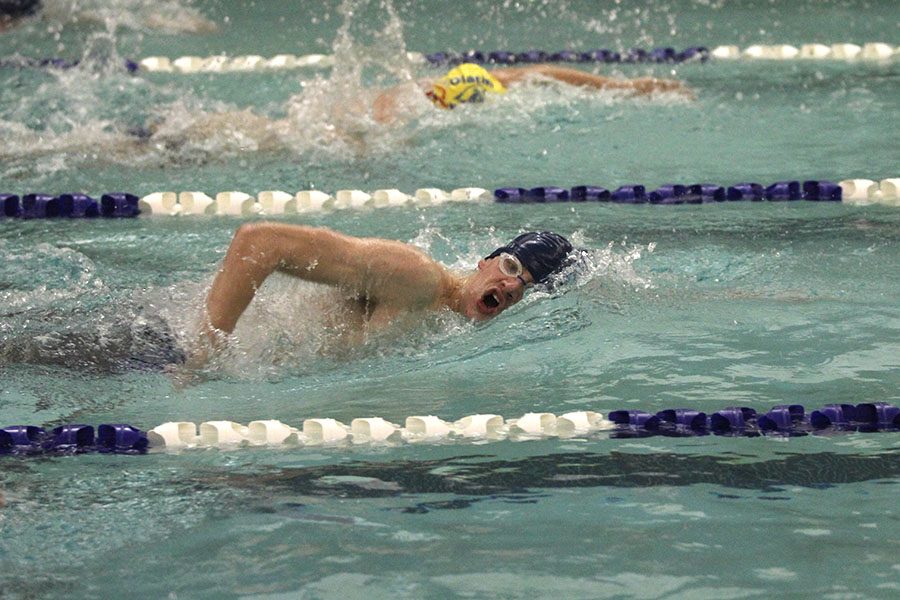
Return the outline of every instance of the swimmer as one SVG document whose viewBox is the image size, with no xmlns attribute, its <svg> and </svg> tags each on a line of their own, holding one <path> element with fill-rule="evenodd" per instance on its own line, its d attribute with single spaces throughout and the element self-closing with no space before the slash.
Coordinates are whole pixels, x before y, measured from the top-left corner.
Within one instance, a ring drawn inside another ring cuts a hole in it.
<svg viewBox="0 0 900 600">
<path fill-rule="evenodd" d="M 503 95 L 508 87 L 523 82 L 555 81 L 578 87 L 622 92 L 628 95 L 645 95 L 661 92 L 672 92 L 692 98 L 692 91 L 680 81 L 647 77 L 631 79 L 621 79 L 602 76 L 571 68 L 548 64 L 542 64 L 495 69 L 490 71 L 474 63 L 465 63 L 455 67 L 438 80 L 422 80 L 417 84 L 435 106 L 442 109 L 452 109 L 462 104 L 475 104 L 483 102 L 491 95 Z M 377 121 L 385 123 L 393 122 L 402 113 L 401 98 L 403 87 L 399 86 L 381 93 L 373 102 L 373 116 Z"/>
<path fill-rule="evenodd" d="M 480 260 L 474 272 L 463 274 L 453 272 L 415 247 L 402 242 L 375 238 L 357 238 L 324 228 L 264 222 L 242 225 L 237 229 L 207 297 L 199 343 L 188 362 L 188 367 L 199 367 L 206 362 L 209 352 L 222 345 L 266 278 L 276 271 L 334 288 L 341 293 L 335 297 L 344 305 L 336 307 L 350 324 L 363 336 L 383 329 L 403 316 L 422 317 L 430 312 L 449 310 L 477 323 L 492 319 L 520 301 L 528 288 L 552 282 L 552 277 L 574 261 L 573 247 L 564 237 L 552 232 L 525 232 Z"/>
<path fill-rule="evenodd" d="M 526 83 L 538 83 L 552 81 L 574 86 L 613 91 L 629 96 L 649 95 L 655 93 L 672 93 L 692 99 L 694 93 L 683 83 L 676 80 L 651 78 L 621 79 L 602 76 L 567 67 L 545 64 L 487 70 L 476 64 L 467 63 L 455 67 L 439 79 L 425 79 L 400 85 L 384 90 L 375 90 L 368 99 L 352 98 L 333 98 L 329 100 L 327 135 L 321 143 L 342 141 L 360 155 L 367 153 L 366 122 L 370 120 L 382 125 L 401 125 L 405 119 L 414 118 L 427 104 L 420 102 L 422 93 L 439 109 L 452 109 L 464 104 L 478 104 L 505 93 L 508 87 Z M 148 144 L 176 152 L 187 144 L 217 138 L 224 144 L 231 142 L 260 151 L 278 150 L 292 147 L 298 129 L 304 126 L 303 117 L 291 116 L 284 119 L 270 120 L 246 109 L 208 115 L 192 122 L 186 128 L 161 121 L 130 130 L 139 140 L 138 145 Z"/>
<path fill-rule="evenodd" d="M 22 19 L 33 15 L 41 8 L 41 4 L 40 0 L 0 0 L 0 32 L 13 28 L 20 23 Z"/>
</svg>

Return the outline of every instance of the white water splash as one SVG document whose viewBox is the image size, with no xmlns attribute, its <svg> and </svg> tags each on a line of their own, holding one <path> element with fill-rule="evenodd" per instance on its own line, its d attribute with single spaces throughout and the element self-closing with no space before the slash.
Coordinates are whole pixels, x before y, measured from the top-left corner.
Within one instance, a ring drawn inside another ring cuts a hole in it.
<svg viewBox="0 0 900 600">
<path fill-rule="evenodd" d="M 145 3 L 119 1 L 105 7 L 95 2 L 61 2 L 71 12 L 96 11 L 106 30 L 90 34 L 78 69 L 49 72 L 49 80 L 39 84 L 34 92 L 16 97 L 16 105 L 0 112 L 0 131 L 9 142 L 0 149 L 5 177 L 33 177 L 83 165 L 120 164 L 147 168 L 215 162 L 250 153 L 280 153 L 303 159 L 350 160 L 393 154 L 427 143 L 441 144 L 449 131 L 455 136 L 460 130 L 491 131 L 498 142 L 506 131 L 543 131 L 548 126 L 585 118 L 581 113 L 623 102 L 623 93 L 588 90 L 540 80 L 517 85 L 505 96 L 479 106 L 465 106 L 453 111 L 435 110 L 424 96 L 406 52 L 403 24 L 390 0 L 344 0 L 337 11 L 344 19 L 331 48 L 336 63 L 332 70 L 306 79 L 297 78 L 299 92 L 274 111 L 286 116 L 278 118 L 239 106 L 242 99 L 227 102 L 205 99 L 188 86 L 124 75 L 121 68 L 122 59 L 116 49 L 116 28 L 148 8 Z M 391 88 L 399 117 L 388 123 L 378 119 L 373 105 L 384 88 Z M 661 95 L 627 102 L 673 103 L 685 101 L 677 96 Z M 418 75 L 430 78 L 438 76 L 430 69 Z"/>
<path fill-rule="evenodd" d="M 100 294 L 105 291 L 105 284 L 96 272 L 96 267 L 90 257 L 70 248 L 59 248 L 47 243 L 40 243 L 26 250 L 10 249 L 6 243 L 0 242 L 1 257 L 0 262 L 0 279 L 5 289 L 0 289 L 0 304 L 5 315 L 25 311 L 38 311 L 51 310 L 59 303 L 77 301 L 80 297 Z"/>
<path fill-rule="evenodd" d="M 303 90 L 287 102 L 287 118 L 281 127 L 284 144 L 296 148 L 312 148 L 339 155 L 387 152 L 398 142 L 398 129 L 391 124 L 379 123 L 372 106 L 379 92 L 388 86 L 397 86 L 404 104 L 419 112 L 429 105 L 418 91 L 413 80 L 413 67 L 407 56 L 402 23 L 389 0 L 376 3 L 372 0 L 344 0 L 337 11 L 345 18 L 331 47 L 335 63 L 328 78 L 320 75 L 302 84 Z M 383 23 L 362 22 L 359 14 L 378 6 Z"/>
<path fill-rule="evenodd" d="M 71 24 L 107 23 L 112 20 L 120 26 L 138 31 L 155 30 L 170 33 L 207 33 L 216 31 L 218 27 L 216 23 L 201 14 L 197 9 L 190 6 L 190 1 L 166 0 L 43 0 L 42 19 L 48 23 L 51 33 Z"/>
<path fill-rule="evenodd" d="M 447 353 L 456 360 L 473 350 L 467 346 L 470 337 L 482 345 L 489 338 L 490 343 L 502 348 L 510 334 L 519 343 L 523 343 L 522 320 L 529 320 L 530 328 L 540 333 L 545 330 L 564 335 L 573 326 L 569 321 L 582 319 L 576 306 L 583 300 L 611 303 L 624 290 L 644 289 L 652 283 L 636 273 L 635 264 L 644 253 L 652 252 L 653 245 L 636 245 L 623 241 L 598 249 L 585 250 L 581 260 L 561 276 L 566 284 L 556 289 L 534 288 L 518 306 L 499 318 L 501 330 L 485 337 L 477 331 L 493 324 L 477 325 L 450 311 L 425 314 L 412 314 L 398 320 L 384 330 L 369 333 L 359 319 L 337 307 L 341 304 L 340 291 L 279 274 L 270 277 L 242 316 L 225 352 L 216 356 L 207 370 L 217 376 L 239 379 L 272 378 L 326 371 L 348 362 L 383 357 L 405 358 L 432 360 Z M 493 231 L 467 243 L 460 242 L 433 225 L 426 225 L 409 242 L 433 255 L 448 257 L 444 261 L 451 270 L 464 274 L 476 268 L 478 261 L 492 249 L 509 241 Z M 538 314 L 528 308 L 548 302 L 547 309 Z M 570 236 L 575 244 L 584 244 L 583 236 L 577 232 Z"/>
</svg>

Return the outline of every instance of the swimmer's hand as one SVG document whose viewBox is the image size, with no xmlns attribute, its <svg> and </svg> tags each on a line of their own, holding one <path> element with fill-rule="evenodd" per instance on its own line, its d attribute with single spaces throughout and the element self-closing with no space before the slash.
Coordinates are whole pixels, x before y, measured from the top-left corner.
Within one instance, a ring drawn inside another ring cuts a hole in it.
<svg viewBox="0 0 900 600">
<path fill-rule="evenodd" d="M 205 380 L 204 374 L 205 368 L 209 361 L 210 357 L 210 349 L 204 349 L 194 348 L 189 354 L 187 360 L 182 364 L 175 364 L 167 366 L 164 370 L 169 377 L 175 390 L 180 391 L 199 384 Z"/>
<path fill-rule="evenodd" d="M 695 100 L 696 97 L 693 91 L 681 81 L 669 79 L 662 79 L 650 77 L 644 77 L 631 80 L 635 91 L 639 94 L 666 93 L 674 93 L 682 96 L 690 100 Z"/>
<path fill-rule="evenodd" d="M 173 365 L 166 370 L 176 390 L 181 390 L 187 387 L 201 383 L 204 379 L 203 372 L 210 361 L 218 351 L 226 345 L 227 334 L 214 328 L 210 325 L 206 324 L 187 353 L 187 358 L 183 364 Z"/>
<path fill-rule="evenodd" d="M 172 383 L 173 387 L 176 391 L 181 391 L 189 387 L 199 384 L 204 379 L 200 376 L 200 372 L 185 365 L 168 365 L 164 370 Z"/>
</svg>

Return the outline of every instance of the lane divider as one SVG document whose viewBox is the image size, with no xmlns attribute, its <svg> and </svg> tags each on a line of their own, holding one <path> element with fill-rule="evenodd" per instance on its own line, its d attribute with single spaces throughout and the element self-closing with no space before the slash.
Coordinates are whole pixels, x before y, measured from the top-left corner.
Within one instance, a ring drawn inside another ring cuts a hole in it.
<svg viewBox="0 0 900 600">
<path fill-rule="evenodd" d="M 235 72 L 258 71 L 304 68 L 330 68 L 335 64 L 333 55 L 312 54 L 300 56 L 289 54 L 280 54 L 268 58 L 257 55 L 246 55 L 230 57 L 223 55 L 205 57 L 193 56 L 182 56 L 171 60 L 165 57 L 147 57 L 138 62 L 139 70 L 151 72 L 167 72 L 186 73 L 209 72 Z M 409 59 L 415 63 L 421 63 L 423 59 L 421 54 L 410 54 Z"/>
<path fill-rule="evenodd" d="M 668 205 L 742 201 L 761 202 L 795 201 L 799 200 L 843 202 L 849 204 L 866 204 L 877 203 L 889 205 L 900 205 L 900 178 L 888 178 L 880 182 L 864 179 L 845 180 L 838 183 L 817 180 L 776 182 L 768 185 L 753 183 L 740 183 L 728 186 L 707 183 L 689 184 L 666 184 L 652 190 L 643 185 L 625 185 L 611 190 L 603 187 L 593 186 L 576 186 L 571 188 L 553 187 L 518 188 L 514 187 L 497 189 L 494 193 L 497 202 L 508 203 L 584 202 L 591 201 L 630 204 L 655 204 Z"/>
<path fill-rule="evenodd" d="M 142 212 L 154 215 L 221 215 L 244 216 L 259 214 L 266 215 L 322 212 L 355 209 L 437 205 L 449 202 L 465 202 L 488 201 L 492 198 L 491 192 L 482 188 L 467 187 L 446 191 L 435 188 L 422 188 L 409 195 L 395 189 L 380 189 L 370 193 L 359 190 L 339 190 L 333 194 L 317 190 L 306 190 L 292 194 L 281 191 L 262 191 L 255 197 L 241 191 L 221 192 L 212 197 L 202 192 L 159 192 L 150 194 L 140 199 L 139 206 Z"/>
<path fill-rule="evenodd" d="M 90 218 L 94 217 L 127 218 L 140 214 L 156 216 L 203 215 L 238 216 L 298 214 L 344 210 L 412 206 L 425 207 L 451 202 L 544 203 L 567 202 L 607 202 L 623 204 L 679 205 L 742 201 L 759 202 L 797 201 L 832 202 L 861 205 L 874 204 L 900 206 L 900 177 L 877 181 L 866 179 L 849 179 L 837 183 L 826 181 L 784 181 L 766 185 L 755 183 L 740 183 L 728 186 L 712 184 L 669 184 L 650 189 L 643 185 L 625 185 L 611 190 L 603 187 L 584 185 L 569 188 L 546 186 L 532 188 L 504 187 L 491 191 L 478 187 L 463 187 L 447 191 L 436 188 L 421 188 L 409 195 L 397 189 L 380 189 L 370 193 L 359 190 L 340 190 L 332 194 L 317 190 L 300 191 L 293 194 L 281 191 L 261 191 L 255 197 L 240 191 L 221 192 L 212 197 L 201 191 L 155 192 L 140 198 L 133 194 L 117 192 L 102 195 L 99 202 L 87 195 L 79 193 L 59 194 L 31 193 L 21 196 L 0 192 L 0 219 L 71 218 Z"/>
<path fill-rule="evenodd" d="M 846 61 L 863 60 L 885 61 L 900 55 L 900 48 L 880 41 L 859 45 L 850 43 L 818 44 L 804 44 L 799 47 L 785 44 L 766 45 L 760 44 L 748 46 L 742 49 L 736 45 L 722 45 L 711 49 L 705 46 L 692 46 L 680 51 L 670 47 L 659 47 L 650 49 L 634 48 L 621 51 L 606 49 L 596 49 L 585 51 L 562 50 L 558 51 L 529 50 L 524 52 L 494 51 L 488 52 L 473 50 L 459 53 L 437 52 L 425 55 L 425 60 L 434 67 L 469 62 L 510 65 L 517 64 L 552 63 L 676 63 L 692 61 L 706 62 L 711 59 L 726 60 L 742 59 L 759 60 L 825 59 Z"/>
<path fill-rule="evenodd" d="M 18 56 L 0 59 L 0 68 L 18 69 L 31 68 L 42 68 L 64 70 L 68 70 L 76 67 L 80 64 L 80 60 L 72 60 L 56 57 L 38 59 L 34 58 Z M 126 70 L 130 73 L 135 73 L 141 69 L 140 65 L 134 61 L 126 59 L 122 63 Z"/>
<path fill-rule="evenodd" d="M 595 49 L 584 51 L 565 50 L 555 51 L 530 50 L 522 52 L 498 51 L 437 52 L 428 54 L 409 52 L 406 57 L 414 64 L 428 64 L 439 67 L 467 62 L 504 65 L 547 63 L 661 63 L 706 62 L 710 60 L 791 60 L 888 61 L 900 55 L 900 48 L 879 41 L 859 45 L 850 43 L 820 44 L 804 44 L 799 47 L 784 44 L 768 45 L 757 44 L 741 48 L 736 45 L 722 45 L 711 49 L 704 46 L 692 46 L 679 51 L 669 46 L 647 49 L 635 48 L 619 51 L 608 49 Z M 184 56 L 173 59 L 157 56 L 144 58 L 136 63 L 139 71 L 177 73 L 240 72 L 300 68 L 326 68 L 334 65 L 334 57 L 330 55 L 314 54 L 302 56 L 281 54 L 268 58 L 256 55 L 230 57 L 223 55 L 205 57 Z"/>
<path fill-rule="evenodd" d="M 463 52 L 435 52 L 427 54 L 408 52 L 407 57 L 413 64 L 428 64 L 438 67 L 466 62 L 506 65 L 546 63 L 658 63 L 705 62 L 712 60 L 824 60 L 847 61 L 888 61 L 900 55 L 900 47 L 882 42 L 870 42 L 861 44 L 847 43 L 790 45 L 786 44 L 755 44 L 741 48 L 737 45 L 723 45 L 714 47 L 694 46 L 680 50 L 670 47 L 632 48 L 621 51 L 601 48 L 583 51 L 569 50 L 550 51 L 530 50 L 520 52 L 471 50 Z M 331 68 L 334 64 L 334 56 L 319 54 L 296 55 L 286 53 L 268 57 L 253 55 L 228 56 L 224 54 L 203 57 L 190 55 L 174 58 L 151 56 L 136 61 L 128 59 L 123 62 L 127 72 L 206 73 L 265 71 L 306 68 Z M 0 68 L 41 68 L 70 69 L 79 65 L 80 61 L 55 57 L 38 59 L 23 57 L 0 59 Z"/>
<path fill-rule="evenodd" d="M 127 218 L 136 216 L 140 213 L 138 196 L 129 193 L 115 192 L 102 195 L 99 202 L 92 197 L 79 193 L 65 193 L 57 196 L 43 193 L 28 193 L 20 197 L 14 194 L 0 193 L 0 220 L 7 218 L 31 219 L 40 218 L 91 218 L 95 217 L 116 218 Z"/>
<path fill-rule="evenodd" d="M 37 426 L 19 425 L 0 428 L 0 454 L 14 455 L 90 453 L 142 454 L 150 450 L 167 451 L 200 448 L 230 449 L 249 446 L 321 446 L 350 447 L 358 445 L 440 444 L 507 440 L 522 441 L 551 438 L 570 439 L 605 432 L 612 438 L 646 437 L 655 435 L 685 437 L 710 435 L 750 437 L 769 436 L 789 437 L 842 432 L 897 432 L 900 428 L 900 408 L 880 402 L 856 404 L 829 404 L 808 414 L 802 405 L 779 405 L 762 414 L 749 407 L 729 407 L 709 414 L 689 408 L 666 409 L 653 414 L 637 410 L 614 410 L 606 416 L 592 411 L 576 411 L 557 416 L 552 413 L 527 413 L 519 418 L 507 420 L 497 414 L 475 414 L 450 423 L 432 415 L 406 417 L 403 427 L 379 417 L 353 419 L 349 426 L 332 418 L 312 418 L 304 420 L 301 430 L 277 420 L 256 420 L 246 425 L 224 420 L 203 422 L 198 426 L 192 422 L 167 422 L 145 432 L 126 424 L 101 424 L 96 431 L 91 425 L 73 424 L 59 426 L 49 432 Z"/>
</svg>

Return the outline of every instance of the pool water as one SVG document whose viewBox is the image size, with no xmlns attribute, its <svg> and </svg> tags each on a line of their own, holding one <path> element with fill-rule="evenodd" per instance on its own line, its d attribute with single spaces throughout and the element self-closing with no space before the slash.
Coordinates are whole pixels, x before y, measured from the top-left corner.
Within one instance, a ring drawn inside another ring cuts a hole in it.
<svg viewBox="0 0 900 600">
<path fill-rule="evenodd" d="M 514 417 L 533 411 L 749 407 L 764 410 L 781 403 L 900 402 L 900 213 L 895 207 L 788 202 L 676 206 L 466 203 L 286 216 L 278 219 L 412 242 L 453 268 L 464 269 L 520 231 L 552 228 L 590 251 L 590 268 L 557 294 L 534 293 L 493 322 L 478 326 L 444 314 L 346 352 L 323 351 L 322 329 L 309 305 L 320 291 L 282 276 L 268 282 L 239 325 L 232 349 L 186 388 L 126 360 L 145 329 L 163 326 L 181 343 L 190 338 L 206 289 L 240 220 L 226 217 L 140 218 L 132 220 L 0 220 L 0 425 L 129 422 L 146 429 L 167 421 L 278 419 L 298 427 L 304 418 L 380 416 L 395 422 L 423 413 L 451 420 L 478 412 Z M 681 78 L 695 91 L 695 100 L 663 95 L 640 99 L 528 84 L 486 105 L 439 113 L 415 96 L 410 119 L 388 128 L 340 110 L 335 100 L 436 71 L 404 62 L 403 51 L 672 46 L 767 43 L 896 42 L 900 8 L 893 2 L 614 2 L 344 3 L 48 1 L 44 17 L 0 35 L 0 55 L 86 57 L 76 71 L 0 70 L 0 191 L 23 193 L 265 190 L 496 187 L 648 184 L 896 177 L 900 154 L 892 131 L 900 106 L 899 64 L 802 61 L 603 66 L 603 73 Z M 900 467 L 896 432 L 786 438 L 607 438 L 372 447 L 204 450 L 134 456 L 90 455 L 0 460 L 0 597 L 339 598 L 736 598 L 762 596 L 889 599 L 900 590 L 900 523 L 896 504 Z M 120 58 L 221 54 L 334 53 L 335 69 L 193 75 L 124 73 Z M 203 128 L 210 116 L 244 110 L 287 124 L 259 141 L 249 127 Z M 162 128 L 163 142 L 141 143 L 128 131 L 149 124 Z M 334 125 L 354 135 L 333 136 Z"/>
</svg>

